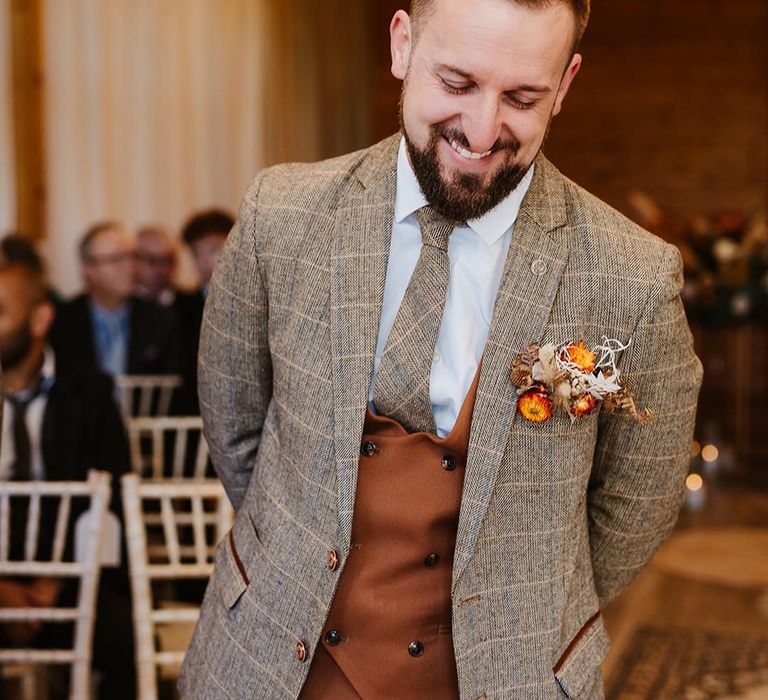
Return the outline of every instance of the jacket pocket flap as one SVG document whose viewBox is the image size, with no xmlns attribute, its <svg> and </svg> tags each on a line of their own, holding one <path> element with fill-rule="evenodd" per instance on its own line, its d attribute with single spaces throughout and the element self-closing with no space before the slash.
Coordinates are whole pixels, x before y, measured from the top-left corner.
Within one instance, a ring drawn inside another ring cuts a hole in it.
<svg viewBox="0 0 768 700">
<path fill-rule="evenodd" d="M 558 684 L 568 698 L 573 699 L 579 698 L 586 683 L 591 681 L 607 654 L 610 644 L 599 611 L 589 619 L 570 643 L 553 669 L 554 674 Z"/>
<path fill-rule="evenodd" d="M 231 608 L 235 605 L 247 588 L 249 582 L 247 574 L 239 555 L 234 539 L 233 530 L 230 530 L 221 545 L 222 552 L 221 573 L 219 578 L 223 601 L 227 608 Z"/>
</svg>

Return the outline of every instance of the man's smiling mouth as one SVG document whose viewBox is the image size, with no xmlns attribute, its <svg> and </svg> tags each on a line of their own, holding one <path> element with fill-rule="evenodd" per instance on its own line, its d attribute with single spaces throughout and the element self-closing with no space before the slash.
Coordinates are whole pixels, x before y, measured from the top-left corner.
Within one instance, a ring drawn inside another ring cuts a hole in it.
<svg viewBox="0 0 768 700">
<path fill-rule="evenodd" d="M 487 157 L 494 152 L 493 148 L 481 153 L 475 153 L 464 148 L 455 140 L 450 140 L 446 139 L 450 146 L 461 156 L 466 159 L 477 160 Z"/>
</svg>

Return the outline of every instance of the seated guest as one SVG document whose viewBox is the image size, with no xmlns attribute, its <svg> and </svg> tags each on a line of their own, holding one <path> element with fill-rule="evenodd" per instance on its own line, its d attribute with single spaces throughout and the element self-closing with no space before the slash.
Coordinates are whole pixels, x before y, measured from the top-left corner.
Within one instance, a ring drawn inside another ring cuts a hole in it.
<svg viewBox="0 0 768 700">
<path fill-rule="evenodd" d="M 173 283 L 177 260 L 175 246 L 165 231 L 157 226 L 146 226 L 139 229 L 136 236 L 136 276 L 135 295 L 139 298 L 157 303 L 161 306 L 170 306 L 175 302 L 178 291 Z"/>
<path fill-rule="evenodd" d="M 197 214 L 187 221 L 182 230 L 182 239 L 190 248 L 199 275 L 200 291 L 204 298 L 212 274 L 222 248 L 230 231 L 234 224 L 234 218 L 224 210 L 212 209 Z"/>
<path fill-rule="evenodd" d="M 85 234 L 80 245 L 81 270 L 87 292 L 62 305 L 57 314 L 52 330 L 51 338 L 58 365 L 65 371 L 72 369 L 98 369 L 111 375 L 130 374 L 173 374 L 179 371 L 177 327 L 173 312 L 133 296 L 135 273 L 135 247 L 132 238 L 122 226 L 113 222 L 97 224 Z"/>
<path fill-rule="evenodd" d="M 3 254 L 7 259 L 11 259 L 44 275 L 44 267 L 41 259 L 33 243 L 25 236 L 18 232 L 8 232 L 2 239 L 2 248 Z M 62 301 L 57 291 L 49 285 L 47 287 L 47 297 L 56 307 Z"/>
<path fill-rule="evenodd" d="M 89 469 L 109 470 L 113 477 L 112 511 L 120 517 L 119 477 L 130 469 L 130 456 L 126 434 L 113 395 L 110 377 L 91 371 L 61 373 L 47 344 L 48 333 L 55 311 L 48 298 L 41 264 L 13 258 L 14 249 L 0 242 L 0 362 L 4 377 L 4 390 L 0 480 L 84 480 Z M 103 676 L 103 697 L 131 698 L 134 672 L 129 586 L 124 552 L 121 566 L 103 570 L 100 584 L 94 642 L 94 664 Z M 62 585 L 61 579 L 33 578 L 0 578 L 0 607 L 72 605 L 75 593 L 73 584 Z M 43 627 L 39 624 L 4 625 L 0 631 L 0 646 L 62 643 L 62 625 Z M 49 548 L 54 515 L 44 506 L 41 512 L 41 548 Z M 27 514 L 18 507 L 12 509 L 11 527 L 22 540 L 24 533 L 13 526 L 23 525 Z M 11 539 L 11 558 L 20 557 L 21 540 Z"/>
<path fill-rule="evenodd" d="M 195 414 L 199 412 L 197 400 L 197 359 L 200 329 L 206 291 L 218 257 L 230 230 L 234 224 L 234 219 L 225 211 L 213 209 L 197 214 L 187 221 L 182 231 L 182 240 L 189 246 L 198 272 L 200 285 L 199 289 L 191 294 L 179 295 L 176 304 L 180 327 L 182 343 L 181 360 L 186 390 L 180 393 L 180 403 L 177 407 L 177 412 Z"/>
</svg>

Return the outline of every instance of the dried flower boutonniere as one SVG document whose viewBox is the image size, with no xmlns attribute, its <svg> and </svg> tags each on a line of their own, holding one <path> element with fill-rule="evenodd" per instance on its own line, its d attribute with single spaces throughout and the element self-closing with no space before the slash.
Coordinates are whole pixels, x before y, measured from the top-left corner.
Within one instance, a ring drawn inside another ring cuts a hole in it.
<svg viewBox="0 0 768 700">
<path fill-rule="evenodd" d="M 572 420 L 592 413 L 602 401 L 603 410 L 611 412 L 625 410 L 636 420 L 645 421 L 650 419 L 651 411 L 647 409 L 638 411 L 631 393 L 616 366 L 616 357 L 618 353 L 629 348 L 629 343 L 623 345 L 618 341 L 604 336 L 601 344 L 591 349 L 581 340 L 576 344 L 568 342 L 557 345 L 550 343 L 543 345 L 534 343 L 513 358 L 510 368 L 511 379 L 518 388 L 518 411 L 526 420 L 536 423 L 545 422 L 552 417 L 554 407 L 560 407 L 566 410 Z"/>
</svg>

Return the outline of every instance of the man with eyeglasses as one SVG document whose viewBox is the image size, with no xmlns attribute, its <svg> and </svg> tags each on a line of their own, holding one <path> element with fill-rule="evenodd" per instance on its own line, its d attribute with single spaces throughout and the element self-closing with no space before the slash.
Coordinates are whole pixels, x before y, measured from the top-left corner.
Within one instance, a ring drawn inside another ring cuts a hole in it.
<svg viewBox="0 0 768 700">
<path fill-rule="evenodd" d="M 132 296 L 135 280 L 135 242 L 120 223 L 104 222 L 93 226 L 84 235 L 79 248 L 80 264 L 86 292 L 63 305 L 57 315 L 52 332 L 52 341 L 58 365 L 65 369 L 97 368 L 110 375 L 133 374 L 176 374 L 179 368 L 177 326 L 173 311 Z"/>
</svg>

